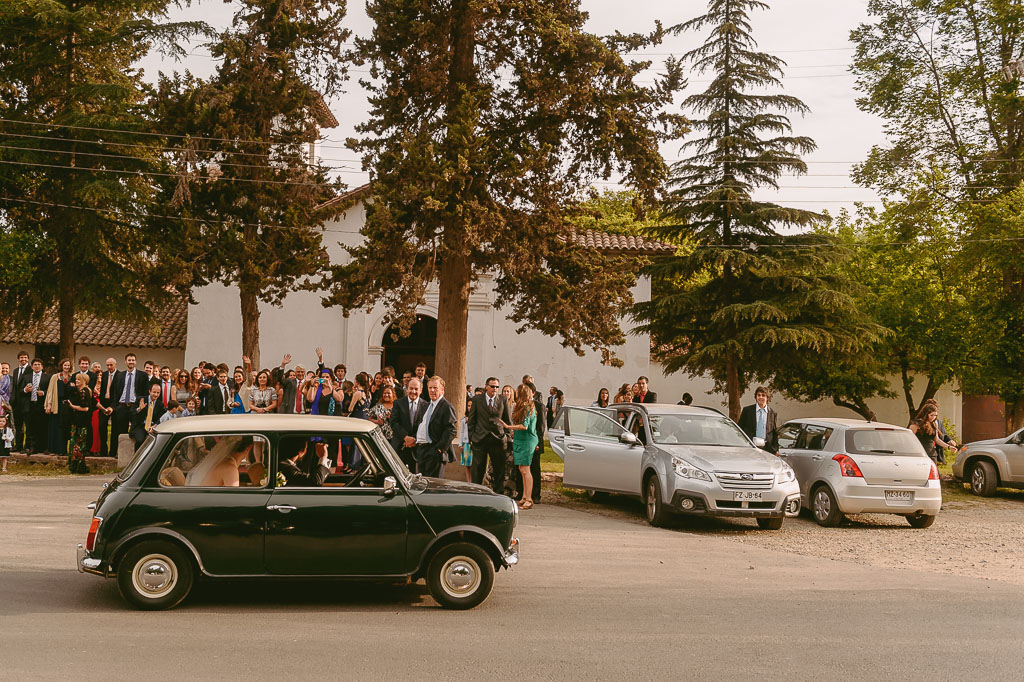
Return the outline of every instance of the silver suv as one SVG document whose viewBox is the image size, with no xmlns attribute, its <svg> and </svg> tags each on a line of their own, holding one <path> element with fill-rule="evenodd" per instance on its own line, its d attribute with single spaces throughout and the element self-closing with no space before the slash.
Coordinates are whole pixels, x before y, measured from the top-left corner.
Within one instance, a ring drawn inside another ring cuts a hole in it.
<svg viewBox="0 0 1024 682">
<path fill-rule="evenodd" d="M 1024 428 L 1004 438 L 985 440 L 969 443 L 961 448 L 952 468 L 955 479 L 969 483 L 973 493 L 982 496 L 992 496 L 997 487 L 1024 488 Z"/>
<path fill-rule="evenodd" d="M 780 529 L 785 517 L 799 514 L 800 494 L 794 471 L 786 462 L 765 451 L 747 437 L 734 422 L 711 408 L 655 404 L 616 404 L 606 408 L 563 407 L 548 434 L 553 449 L 564 461 L 563 486 L 587 490 L 593 496 L 608 492 L 639 496 L 643 501 L 647 520 L 656 527 L 665 524 L 673 513 L 751 517 L 764 529 Z"/>
</svg>

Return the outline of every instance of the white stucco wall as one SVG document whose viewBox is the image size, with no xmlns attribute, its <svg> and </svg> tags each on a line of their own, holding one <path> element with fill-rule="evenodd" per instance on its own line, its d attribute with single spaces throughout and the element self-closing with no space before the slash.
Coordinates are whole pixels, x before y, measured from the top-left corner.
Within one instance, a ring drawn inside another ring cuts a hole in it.
<svg viewBox="0 0 1024 682">
<path fill-rule="evenodd" d="M 567 396 L 586 396 L 587 405 L 593 399 L 603 385 L 613 391 L 618 385 L 648 371 L 649 337 L 629 335 L 625 344 L 615 350 L 626 366 L 621 370 L 601 365 L 600 354 L 590 353 L 581 358 L 554 339 L 537 332 L 515 333 L 516 327 L 501 310 L 494 310 L 491 278 L 483 276 L 471 297 L 467 349 L 467 382 L 479 386 L 489 375 L 499 376 L 503 383 L 517 384 L 524 373 L 532 373 L 543 391 L 553 384 L 565 391 Z M 379 371 L 382 362 L 385 310 L 355 311 L 346 319 L 338 309 L 324 309 L 321 304 L 321 293 L 297 292 L 289 295 L 282 308 L 261 304 L 260 341 L 262 366 L 275 366 L 285 352 L 294 354 L 293 361 L 309 365 L 315 361 L 314 347 L 321 345 L 328 363 L 344 362 L 352 375 L 358 370 Z M 217 284 L 194 291 L 198 304 L 189 307 L 186 361 L 190 368 L 202 360 L 234 364 L 241 355 L 241 315 L 237 289 Z M 358 202 L 338 220 L 325 225 L 324 242 L 333 263 L 346 263 L 348 256 L 341 245 L 351 246 L 363 239 L 359 233 L 365 219 L 364 206 Z M 436 289 L 431 289 L 418 312 L 437 317 Z M 644 277 L 633 290 L 635 300 L 648 300 L 650 293 L 650 281 Z"/>
</svg>

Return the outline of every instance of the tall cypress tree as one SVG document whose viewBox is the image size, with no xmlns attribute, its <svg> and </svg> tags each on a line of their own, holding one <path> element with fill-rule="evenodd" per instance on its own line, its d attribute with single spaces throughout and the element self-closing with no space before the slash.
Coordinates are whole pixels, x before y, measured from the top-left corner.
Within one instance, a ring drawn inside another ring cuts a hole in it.
<svg viewBox="0 0 1024 682">
<path fill-rule="evenodd" d="M 739 419 L 741 395 L 752 379 L 786 381 L 801 368 L 794 360 L 810 352 L 825 359 L 860 350 L 862 341 L 878 331 L 857 312 L 845 281 L 827 264 L 844 253 L 819 235 L 782 236 L 778 229 L 806 227 L 819 217 L 815 213 L 752 198 L 757 188 L 776 189 L 783 174 L 807 172 L 800 155 L 816 149 L 812 139 L 793 135 L 788 113 L 806 114 L 808 108 L 798 98 L 769 91 L 781 88 L 782 60 L 757 50 L 749 19 L 750 10 L 769 8 L 759 0 L 709 0 L 707 13 L 672 28 L 675 32 L 710 30 L 708 40 L 682 57 L 696 73 L 712 75 L 707 89 L 683 100 L 697 134 L 683 145 L 689 156 L 672 167 L 672 189 L 665 208 L 674 223 L 656 225 L 649 230 L 652 235 L 678 244 L 689 238 L 694 246 L 688 253 L 659 259 L 646 270 L 657 281 L 674 283 L 670 293 L 634 307 L 640 330 L 651 333 L 667 372 L 684 370 L 694 376 L 709 373 L 727 394 L 730 416 Z"/>
<path fill-rule="evenodd" d="M 187 269 L 195 286 L 215 281 L 238 287 L 242 323 L 241 350 L 259 367 L 259 300 L 279 306 L 290 291 L 314 289 L 328 263 L 320 226 L 340 209 L 323 205 L 343 187 L 328 177 L 328 169 L 309 154 L 309 145 L 317 140 L 322 120 L 330 116 L 324 101 L 339 91 L 346 73 L 341 57 L 350 32 L 342 27 L 346 4 L 341 0 L 240 0 L 232 24 L 210 47 L 214 57 L 222 60 L 209 82 L 180 75 L 162 80 L 157 104 L 166 132 L 191 136 L 178 155 L 178 179 L 165 184 L 162 197 L 172 211 L 188 219 L 172 240 L 179 264 Z"/>
<path fill-rule="evenodd" d="M 171 24 L 164 13 L 171 0 L 16 0 L 0 3 L 0 164 L 0 230 L 7 247 L 18 266 L 18 277 L 0 277 L 0 321 L 24 324 L 34 322 L 45 310 L 57 306 L 61 357 L 74 354 L 74 320 L 78 312 L 143 323 L 152 321 L 151 307 L 167 296 L 168 271 L 161 266 L 161 240 L 149 238 L 145 216 L 158 188 L 151 175 L 160 154 L 156 139 L 144 133 L 153 130 L 145 102 L 149 90 L 133 65 L 154 46 L 182 54 L 177 41 L 204 28 L 201 24 Z"/>
<path fill-rule="evenodd" d="M 371 39 L 358 41 L 357 52 L 377 79 L 371 87 L 371 113 L 354 145 L 373 174 L 373 203 L 368 205 L 363 244 L 351 249 L 352 263 L 335 271 L 333 293 L 326 301 L 350 309 L 384 303 L 392 319 L 409 324 L 431 281 L 439 285 L 437 371 L 452 386 L 464 386 L 470 288 L 483 272 L 495 275 L 495 300 L 506 305 L 511 320 L 560 339 L 578 352 L 623 342 L 617 315 L 631 300 L 629 289 L 635 278 L 625 263 L 611 261 L 573 241 L 569 218 L 591 181 L 618 171 L 648 204 L 667 174 L 657 146 L 663 134 L 675 134 L 680 118 L 662 112 L 680 78 L 677 68 L 655 87 L 641 86 L 635 78 L 650 63 L 626 61 L 619 53 L 659 42 L 662 34 L 601 37 L 586 32 L 578 0 L 508 0 L 497 4 L 462 0 L 378 0 L 366 5 L 375 26 Z"/>
</svg>

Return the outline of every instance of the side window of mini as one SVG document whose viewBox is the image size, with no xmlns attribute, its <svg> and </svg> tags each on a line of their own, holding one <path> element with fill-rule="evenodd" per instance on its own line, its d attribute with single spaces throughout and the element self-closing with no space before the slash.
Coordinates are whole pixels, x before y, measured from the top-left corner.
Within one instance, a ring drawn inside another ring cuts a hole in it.
<svg viewBox="0 0 1024 682">
<path fill-rule="evenodd" d="M 799 423 L 791 423 L 785 425 L 779 429 L 777 433 L 778 445 L 780 449 L 789 449 L 796 448 L 800 433 L 803 425 Z"/>
<path fill-rule="evenodd" d="M 819 451 L 823 450 L 833 430 L 833 429 L 823 426 L 810 424 L 805 426 L 804 430 L 798 441 L 798 448 L 814 451 Z"/>
<path fill-rule="evenodd" d="M 185 436 L 173 446 L 158 475 L 158 481 L 161 487 L 237 487 L 242 488 L 265 487 L 267 483 L 267 466 L 270 450 L 269 444 L 265 437 L 258 435 L 224 435 L 210 434 Z"/>
</svg>

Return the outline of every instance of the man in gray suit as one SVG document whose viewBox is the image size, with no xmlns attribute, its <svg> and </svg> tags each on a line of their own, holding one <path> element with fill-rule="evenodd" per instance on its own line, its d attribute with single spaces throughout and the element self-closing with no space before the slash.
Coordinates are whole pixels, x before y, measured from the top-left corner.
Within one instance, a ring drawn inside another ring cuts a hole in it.
<svg viewBox="0 0 1024 682">
<path fill-rule="evenodd" d="M 303 366 L 296 366 L 293 377 L 289 378 L 286 368 L 293 357 L 289 354 L 285 354 L 279 367 L 275 368 L 272 373 L 272 381 L 281 383 L 283 390 L 282 402 L 279 408 L 279 412 L 285 414 L 301 414 L 304 410 L 298 390 L 305 378 L 305 372 Z"/>
<path fill-rule="evenodd" d="M 505 447 L 506 432 L 500 421 L 511 424 L 512 420 L 510 408 L 504 397 L 498 394 L 500 383 L 496 377 L 489 377 L 485 384 L 485 393 L 474 396 L 468 417 L 468 430 L 473 452 L 471 471 L 472 482 L 479 484 L 483 482 L 489 456 L 493 472 L 492 489 L 497 493 L 502 493 L 504 488 L 506 452 Z"/>
</svg>

